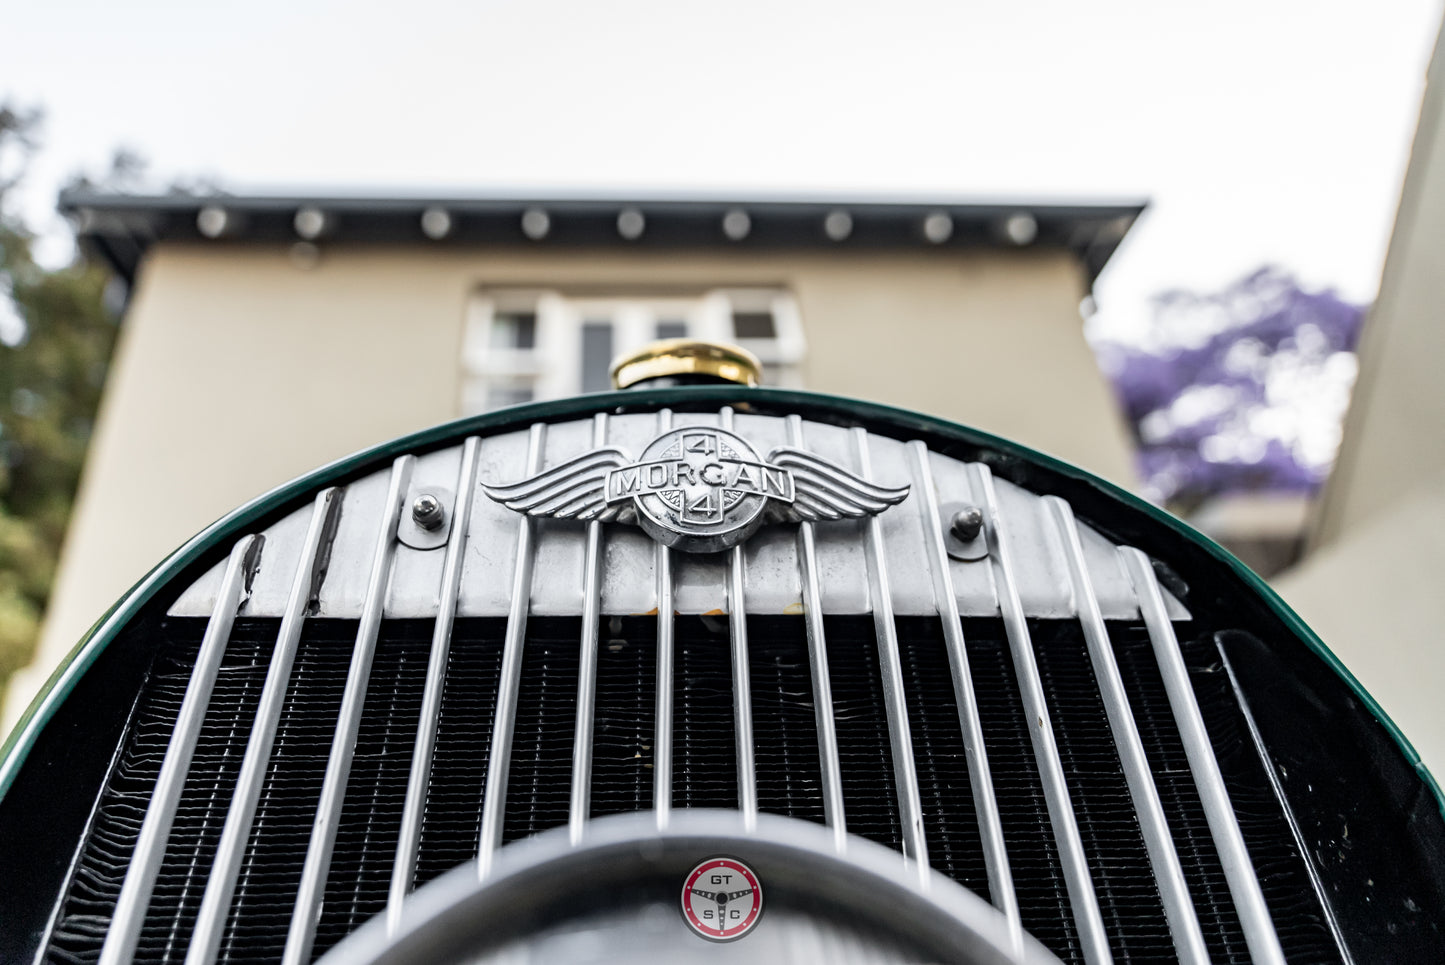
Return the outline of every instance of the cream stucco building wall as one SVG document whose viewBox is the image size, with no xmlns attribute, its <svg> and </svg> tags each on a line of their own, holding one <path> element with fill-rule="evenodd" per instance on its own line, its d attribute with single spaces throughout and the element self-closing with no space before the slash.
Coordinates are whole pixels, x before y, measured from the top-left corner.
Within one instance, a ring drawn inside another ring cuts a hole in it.
<svg viewBox="0 0 1445 965">
<path fill-rule="evenodd" d="M 1360 373 L 1349 413 L 1339 457 L 1323 499 L 1314 539 L 1316 545 L 1329 544 L 1410 494 L 1423 482 L 1445 475 L 1445 380 L 1441 373 L 1445 363 L 1445 46 L 1443 42 L 1432 57 L 1422 109 L 1378 296 L 1363 331 L 1360 349 Z"/>
<path fill-rule="evenodd" d="M 36 661 L 13 683 L 5 715 L 12 722 L 51 670 L 92 622 L 148 569 L 207 523 L 285 480 L 361 448 L 459 416 L 461 350 L 469 301 L 488 288 L 545 287 L 564 292 L 694 290 L 725 286 L 783 288 L 795 296 L 809 346 L 801 377 L 808 389 L 881 401 L 940 415 L 1021 441 L 1124 483 L 1131 481 L 1129 440 L 1111 392 L 1083 338 L 1078 306 L 1087 286 L 1078 259 L 1064 250 L 787 253 L 783 254 L 641 253 L 611 250 L 536 253 L 399 246 L 331 246 L 313 266 L 299 267 L 282 245 L 158 243 L 147 253 L 127 315 Z"/>
<path fill-rule="evenodd" d="M 1429 71 L 1421 115 L 1377 301 L 1368 318 L 1360 349 L 1360 371 L 1336 468 L 1326 488 L 1307 557 L 1301 565 L 1275 580 L 1279 590 L 1395 719 L 1437 777 L 1445 777 L 1445 580 L 1445 316 L 1445 70 L 1445 45 L 1438 43 Z"/>
</svg>

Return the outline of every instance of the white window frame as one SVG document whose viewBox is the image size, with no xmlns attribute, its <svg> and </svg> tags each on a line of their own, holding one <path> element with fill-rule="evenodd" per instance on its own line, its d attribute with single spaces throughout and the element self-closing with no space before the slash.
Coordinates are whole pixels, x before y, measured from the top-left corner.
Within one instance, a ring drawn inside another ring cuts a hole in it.
<svg viewBox="0 0 1445 965">
<path fill-rule="evenodd" d="M 534 400 L 564 397 L 581 392 L 582 325 L 591 321 L 609 321 L 613 326 L 613 355 L 631 351 L 655 339 L 658 321 L 682 320 L 687 326 L 687 337 L 732 342 L 756 354 L 766 367 L 772 384 L 797 388 L 801 383 L 800 364 L 807 350 L 796 300 L 788 292 L 774 288 L 716 288 L 691 296 L 567 296 L 556 290 L 511 288 L 480 291 L 469 303 L 462 349 L 463 374 L 461 408 L 463 415 L 487 411 L 492 388 L 509 383 L 528 383 Z M 500 312 L 534 312 L 537 321 L 533 349 L 499 349 L 492 346 L 492 322 Z M 774 318 L 775 338 L 736 338 L 733 325 L 733 311 L 769 311 Z"/>
<path fill-rule="evenodd" d="M 800 366 L 807 352 L 801 317 L 796 300 L 790 293 L 777 289 L 749 289 L 723 289 L 710 293 L 710 297 L 721 297 L 723 318 L 721 340 L 734 343 L 756 355 L 766 368 L 770 383 L 777 387 L 802 388 Z M 772 314 L 775 330 L 774 338 L 740 338 L 734 331 L 732 314 L 737 311 L 766 311 Z"/>
</svg>

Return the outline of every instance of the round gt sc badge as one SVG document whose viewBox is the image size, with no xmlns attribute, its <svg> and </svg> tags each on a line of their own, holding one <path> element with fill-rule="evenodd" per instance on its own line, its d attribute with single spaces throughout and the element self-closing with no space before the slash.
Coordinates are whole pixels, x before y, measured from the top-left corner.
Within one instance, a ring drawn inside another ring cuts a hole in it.
<svg viewBox="0 0 1445 965">
<path fill-rule="evenodd" d="M 749 867 L 735 859 L 718 857 L 709 859 L 696 866 L 685 879 L 681 897 L 683 916 L 691 928 L 702 937 L 715 941 L 731 941 L 741 937 L 752 929 L 761 914 L 763 896 L 758 879 Z"/>
</svg>

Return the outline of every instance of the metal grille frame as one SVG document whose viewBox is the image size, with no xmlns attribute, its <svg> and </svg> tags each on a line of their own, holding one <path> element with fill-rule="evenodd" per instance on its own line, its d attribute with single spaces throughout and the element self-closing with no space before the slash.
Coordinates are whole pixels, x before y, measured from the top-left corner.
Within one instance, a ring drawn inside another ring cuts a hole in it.
<svg viewBox="0 0 1445 965">
<path fill-rule="evenodd" d="M 1008 523 L 998 515 L 989 465 L 1022 481 L 1035 492 L 1069 491 L 1069 501 L 1054 494 L 1046 502 L 1070 568 L 1072 589 L 1111 726 L 1145 835 L 1181 961 L 1204 960 L 1191 912 L 1179 894 L 1177 865 L 1161 817 L 1158 795 L 1150 785 L 1148 769 L 1135 752 L 1137 734 L 1131 735 L 1127 699 L 1117 684 L 1118 668 L 1111 669 L 1107 634 L 1093 599 L 1072 513 L 1087 514 L 1090 501 L 1120 501 L 1120 494 L 1074 470 L 1066 471 L 1042 457 L 951 427 L 941 439 L 938 424 L 922 425 L 918 416 L 870 409 L 874 430 L 895 438 L 907 438 L 910 431 L 929 430 L 915 450 L 920 478 L 927 470 L 927 450 L 972 457 L 970 484 L 987 508 L 990 560 L 1013 653 L 1014 672 L 1031 715 L 1040 718 L 1034 751 L 1066 877 L 1085 962 L 1109 961 L 1110 951 L 1081 850 L 1068 793 L 1050 740 L 1049 709 L 1038 686 L 1038 672 L 1023 610 L 1017 599 L 1008 554 L 998 535 Z M 1249 864 L 1219 773 L 1205 728 L 1188 679 L 1151 560 L 1142 550 L 1125 551 L 1124 558 L 1138 593 L 1174 718 L 1184 741 L 1216 843 L 1224 857 L 1225 870 L 1255 961 L 1282 961 Z M 377 532 L 368 599 L 357 634 L 353 675 L 360 683 L 349 684 L 342 708 L 338 747 L 355 741 L 346 735 L 356 727 L 364 693 L 364 680 L 381 612 L 380 595 L 396 545 L 395 531 L 414 457 L 431 446 L 454 444 L 471 430 L 481 434 L 489 428 L 513 429 L 526 412 L 515 412 L 510 420 L 479 420 L 443 434 L 406 440 L 314 479 L 336 484 L 367 474 L 370 468 L 403 447 L 409 451 L 393 457 L 391 492 Z M 894 620 L 886 608 L 888 575 L 875 520 L 864 526 L 873 599 L 886 605 L 872 608 L 877 628 L 877 648 L 893 750 L 899 811 L 904 834 L 902 852 L 924 875 L 919 884 L 926 887 L 927 845 L 916 774 L 912 773 L 913 752 L 908 719 L 902 708 L 907 688 L 898 665 L 899 649 Z M 155 596 L 154 605 L 164 605 L 178 583 L 204 569 L 230 534 L 263 529 L 266 521 L 284 514 L 297 498 L 288 494 L 271 503 L 253 505 L 183 549 L 174 562 L 141 587 L 81 651 L 78 659 L 67 668 L 37 714 L 17 732 L 20 754 L 11 753 L 2 776 L 6 786 L 15 779 L 28 744 L 33 743 L 49 707 L 51 713 L 67 686 L 75 686 L 80 668 L 98 657 L 108 639 Z M 207 669 L 220 647 L 221 651 L 257 553 L 265 554 L 257 540 L 247 537 L 234 545 L 231 563 L 224 575 L 206 641 L 202 643 L 194 694 L 189 693 L 179 713 L 177 736 L 158 781 L 158 792 L 141 831 L 142 843 L 165 839 L 170 794 L 178 793 L 177 772 L 184 778 L 188 742 L 204 710 Z M 508 705 L 519 681 L 529 588 L 521 581 L 529 575 L 531 521 L 519 520 L 516 575 L 503 659 L 501 684 L 478 848 L 478 875 L 485 877 L 491 855 L 501 842 L 513 714 Z M 245 840 L 246 800 L 258 787 L 268 746 L 267 732 L 274 730 L 274 715 L 279 712 L 278 684 L 268 680 L 256 714 L 257 722 L 237 786 L 235 807 L 230 811 L 202 908 L 200 923 L 187 962 L 208 961 L 220 936 L 238 854 L 237 843 Z M 285 681 L 287 641 L 295 639 L 309 594 L 320 578 L 316 558 L 334 521 L 335 489 L 316 491 L 315 483 L 304 479 L 290 491 L 316 493 L 307 552 L 296 568 L 294 589 L 271 667 L 276 681 Z M 998 822 L 990 806 L 987 754 L 970 754 L 975 802 L 989 863 L 989 880 L 995 903 L 1017 933 L 1018 913 L 1011 893 L 1006 855 L 999 848 Z M 745 818 L 756 811 L 755 768 L 751 752 L 751 710 L 746 699 L 749 668 L 736 655 L 747 655 L 746 624 L 735 617 L 729 635 L 734 647 L 735 696 L 740 695 L 734 710 L 738 748 L 738 806 Z M 318 820 L 303 879 L 301 903 L 319 900 L 319 889 L 323 887 L 328 835 L 333 834 L 349 762 L 337 758 L 328 766 L 327 785 L 332 791 L 323 791 Z M 131 869 L 103 961 L 125 962 L 134 939 L 127 923 L 138 921 L 132 909 L 146 905 L 146 878 L 150 876 L 142 851 L 142 862 Z M 822 421 L 849 420 L 848 408 L 824 400 L 785 393 L 751 392 L 739 399 L 735 390 L 725 390 L 718 399 L 741 403 L 751 411 L 788 408 L 806 400 L 808 419 Z M 823 761 L 825 820 L 843 847 L 846 813 L 836 772 L 836 735 L 830 743 L 823 711 L 818 710 L 819 760 Z M 949 629 L 959 626 L 957 614 L 951 614 L 939 612 L 953 669 L 955 697 L 965 742 L 978 740 L 977 712 L 971 709 L 967 672 L 959 673 L 959 660 L 967 668 L 966 646 Z M 1104 513 L 1102 529 L 1128 530 L 1131 522 L 1145 538 L 1135 541 L 1143 547 L 1166 545 L 1172 551 L 1164 557 L 1166 582 L 1171 570 L 1189 572 L 1191 567 L 1149 513 L 1135 513 L 1120 526 L 1117 514 Z M 605 411 L 646 409 L 666 400 L 680 411 L 728 411 L 705 398 L 710 393 L 694 390 L 649 401 L 645 394 L 631 393 L 587 405 Z M 388 917 L 394 921 L 405 893 L 406 869 L 415 859 L 415 837 L 420 831 L 416 792 L 409 791 Z M 575 754 L 569 824 L 575 842 L 585 834 L 586 782 L 579 779 L 591 765 L 587 754 Z M 437 620 L 424 707 L 437 707 L 441 699 L 438 680 L 446 661 L 445 645 L 450 629 Z M 454 599 L 461 559 L 467 526 L 455 525 L 441 587 L 441 600 Z M 584 668 L 578 677 L 576 747 L 591 747 L 590 732 L 583 724 L 592 720 L 588 695 L 596 671 Z M 1291 622 L 1270 595 L 1261 595 L 1244 608 L 1259 612 L 1243 614 L 1239 624 L 1245 627 Z M 801 586 L 808 600 L 817 575 L 809 576 L 811 527 L 804 525 L 798 535 Z M 297 915 L 285 961 L 307 961 L 310 951 L 304 924 L 309 915 Z M 827 681 L 826 663 L 819 677 L 817 655 L 823 655 L 824 627 L 810 623 L 808 636 L 814 659 L 814 684 Z M 476 444 L 468 441 L 457 490 L 467 492 L 476 472 Z M 742 553 L 728 563 L 728 585 L 732 600 L 742 596 Z M 673 659 L 671 629 L 663 633 L 664 620 L 658 618 L 658 669 Z M 600 541 L 594 530 L 588 538 L 588 573 L 595 573 Z M 589 608 L 583 615 L 596 614 L 597 588 L 591 583 L 583 591 Z M 1191 536 L 1192 550 L 1214 557 L 1223 552 Z M 864 429 L 854 430 L 865 475 L 868 470 Z M 533 462 L 539 454 L 546 423 L 538 423 L 533 430 Z M 572 410 L 562 407 L 545 414 L 555 419 L 582 414 L 574 402 Z M 412 787 L 426 766 L 427 754 L 419 753 L 413 766 Z M 596 620 L 584 619 L 581 652 L 588 653 L 586 633 L 595 632 Z M 1296 634 L 1294 640 L 1317 653 L 1323 650 L 1310 636 Z M 423 712 L 418 747 L 426 742 L 427 721 L 436 718 Z M 605 438 L 606 418 L 599 413 L 595 423 L 597 438 Z M 658 722 L 672 713 L 658 694 Z M 667 806 L 655 807 L 660 827 L 666 827 Z M 949 570 L 945 565 L 932 569 L 942 584 Z M 952 601 L 953 595 L 941 585 L 936 599 Z M 937 518 L 938 508 L 924 499 L 924 508 Z M 925 551 L 936 556 L 942 547 L 926 546 Z M 729 612 L 739 616 L 745 608 L 729 606 Z M 807 613 L 817 613 L 819 608 L 805 607 Z M 920 492 L 932 495 L 926 484 Z"/>
</svg>

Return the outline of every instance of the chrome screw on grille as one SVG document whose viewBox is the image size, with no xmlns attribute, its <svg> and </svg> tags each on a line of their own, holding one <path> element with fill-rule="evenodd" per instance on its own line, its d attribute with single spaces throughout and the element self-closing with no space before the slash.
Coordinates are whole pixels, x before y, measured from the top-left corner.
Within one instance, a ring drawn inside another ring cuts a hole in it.
<svg viewBox="0 0 1445 965">
<path fill-rule="evenodd" d="M 950 522 L 949 530 L 951 535 L 963 542 L 970 542 L 976 538 L 981 531 L 983 523 L 983 512 L 976 506 L 970 505 L 964 507 L 954 514 Z"/>
<path fill-rule="evenodd" d="M 428 493 L 423 493 L 414 500 L 411 511 L 413 520 L 421 527 L 426 530 L 436 530 L 441 526 L 444 520 L 444 512 L 441 502 L 434 496 Z"/>
</svg>

